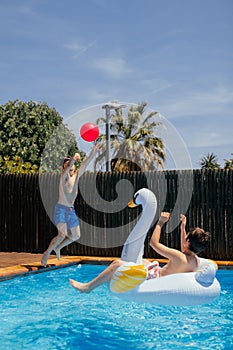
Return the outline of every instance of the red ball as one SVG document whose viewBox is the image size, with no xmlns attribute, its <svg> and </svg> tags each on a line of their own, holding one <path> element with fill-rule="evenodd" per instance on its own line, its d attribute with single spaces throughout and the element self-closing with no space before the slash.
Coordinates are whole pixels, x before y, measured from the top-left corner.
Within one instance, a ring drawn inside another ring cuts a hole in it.
<svg viewBox="0 0 233 350">
<path fill-rule="evenodd" d="M 94 141 L 98 138 L 99 134 L 99 129 L 97 125 L 93 123 L 88 122 L 83 125 L 82 126 L 80 130 L 80 134 L 83 140 L 90 142 Z"/>
</svg>

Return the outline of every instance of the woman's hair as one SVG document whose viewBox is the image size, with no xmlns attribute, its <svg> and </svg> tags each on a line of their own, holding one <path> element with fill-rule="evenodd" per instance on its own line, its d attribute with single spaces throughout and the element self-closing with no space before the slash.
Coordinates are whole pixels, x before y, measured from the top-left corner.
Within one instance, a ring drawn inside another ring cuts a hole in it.
<svg viewBox="0 0 233 350">
<path fill-rule="evenodd" d="M 209 240 L 210 235 L 209 232 L 206 232 L 202 229 L 198 227 L 191 229 L 187 235 L 186 240 L 188 240 L 190 243 L 189 248 L 192 252 L 196 253 L 200 253 L 201 252 L 207 247 Z"/>
</svg>

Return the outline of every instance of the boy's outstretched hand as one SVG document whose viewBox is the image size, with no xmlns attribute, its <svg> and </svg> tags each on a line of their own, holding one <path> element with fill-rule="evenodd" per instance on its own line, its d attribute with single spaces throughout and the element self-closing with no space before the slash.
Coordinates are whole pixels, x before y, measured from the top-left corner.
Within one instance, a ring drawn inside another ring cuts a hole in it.
<svg viewBox="0 0 233 350">
<path fill-rule="evenodd" d="M 180 219 L 181 223 L 185 226 L 186 224 L 186 220 L 187 222 L 186 216 L 182 214 L 180 214 Z"/>
<path fill-rule="evenodd" d="M 168 212 L 162 212 L 159 219 L 159 223 L 162 224 L 167 223 L 165 222 L 169 221 L 170 217 L 170 213 Z"/>
</svg>

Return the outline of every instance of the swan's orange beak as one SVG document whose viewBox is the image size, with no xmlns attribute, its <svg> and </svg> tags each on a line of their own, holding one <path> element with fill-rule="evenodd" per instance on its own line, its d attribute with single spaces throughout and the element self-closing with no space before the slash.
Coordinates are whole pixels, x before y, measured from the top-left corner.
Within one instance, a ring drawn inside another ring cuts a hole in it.
<svg viewBox="0 0 233 350">
<path fill-rule="evenodd" d="M 138 205 L 137 203 L 136 205 L 133 198 L 128 204 L 128 207 L 133 208 L 137 207 Z"/>
</svg>

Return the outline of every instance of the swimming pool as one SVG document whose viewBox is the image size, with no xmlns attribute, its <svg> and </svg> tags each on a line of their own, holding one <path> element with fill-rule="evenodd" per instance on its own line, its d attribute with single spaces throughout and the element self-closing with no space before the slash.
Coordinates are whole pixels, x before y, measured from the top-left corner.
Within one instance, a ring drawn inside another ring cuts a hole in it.
<svg viewBox="0 0 233 350">
<path fill-rule="evenodd" d="M 71 278 L 86 281 L 94 277 L 106 267 L 101 265 L 78 265 L 54 270 L 39 274 L 35 274 L 6 281 L 0 283 L 0 295 L 1 301 L 0 312 L 1 316 L 0 339 L 0 349 L 12 350 L 25 349 L 47 350 L 54 349 L 74 350 L 131 349 L 161 349 L 165 350 L 186 348 L 190 350 L 219 349 L 229 350 L 233 348 L 233 270 L 221 270 L 216 273 L 222 288 L 221 295 L 214 303 L 202 306 L 188 307 L 174 307 L 156 306 L 124 301 L 109 293 L 107 285 L 102 286 L 89 294 L 81 294 L 70 286 L 68 279 Z"/>
</svg>

